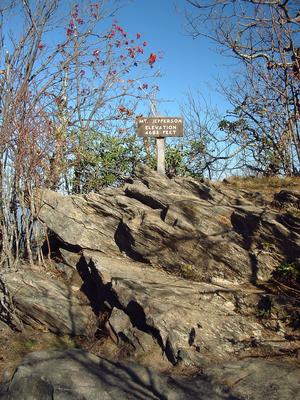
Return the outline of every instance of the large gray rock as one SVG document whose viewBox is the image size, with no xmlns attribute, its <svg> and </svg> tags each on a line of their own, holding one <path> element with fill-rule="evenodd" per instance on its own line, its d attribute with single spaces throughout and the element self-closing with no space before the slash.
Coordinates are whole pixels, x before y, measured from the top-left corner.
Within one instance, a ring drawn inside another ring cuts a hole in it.
<svg viewBox="0 0 300 400">
<path fill-rule="evenodd" d="M 10 312 L 5 313 L 0 304 L 0 318 L 13 327 L 17 328 L 22 330 L 22 324 L 26 324 L 38 329 L 45 329 L 59 334 L 80 335 L 85 335 L 89 334 L 90 330 L 95 331 L 95 327 L 97 323 L 96 318 L 90 307 L 90 303 L 86 297 L 80 293 L 78 286 L 72 285 L 72 282 L 63 281 L 48 275 L 43 271 L 30 269 L 28 265 L 21 270 L 3 273 L 1 278 L 10 299 L 9 308 Z"/>
<path fill-rule="evenodd" d="M 55 234 L 62 241 L 79 250 L 84 249 L 96 250 L 108 255 L 115 255 L 123 252 L 135 259 L 142 260 L 188 278 L 217 283 L 243 283 L 269 279 L 275 267 L 282 262 L 291 262 L 300 257 L 300 228 L 282 213 L 263 207 L 257 207 L 247 200 L 244 192 L 237 192 L 206 182 L 199 182 L 189 178 L 178 178 L 171 180 L 145 167 L 140 167 L 136 173 L 136 180 L 129 181 L 122 189 L 105 189 L 99 194 L 92 193 L 85 196 L 67 196 L 47 190 L 40 193 L 39 217 Z"/>
<path fill-rule="evenodd" d="M 300 192 L 295 190 L 281 190 L 281 191 L 275 194 L 274 197 L 274 202 L 273 200 L 274 205 L 280 208 L 289 207 L 293 207 L 299 210 L 300 206 Z"/>
<path fill-rule="evenodd" d="M 217 384 L 211 385 L 208 379 L 199 377 L 192 380 L 185 380 L 157 374 L 152 370 L 133 363 L 117 363 L 103 359 L 79 350 L 55 351 L 33 353 L 27 356 L 17 370 L 9 386 L 0 396 L 1 400 L 92 400 L 146 400 L 150 399 L 165 400 L 189 400 L 201 399 L 205 400 L 238 399 L 227 393 L 224 387 Z"/>
<path fill-rule="evenodd" d="M 258 306 L 264 296 L 264 291 L 251 286 L 241 288 L 234 286 L 223 286 L 201 282 L 192 282 L 182 278 L 176 277 L 142 263 L 119 257 L 110 258 L 98 252 L 84 251 L 81 269 L 85 276 L 98 276 L 99 288 L 103 304 L 109 305 L 112 310 L 109 321 L 120 341 L 131 343 L 137 353 L 151 354 L 156 351 L 158 346 L 168 360 L 173 364 L 203 366 L 250 354 L 252 348 L 269 345 L 272 353 L 278 351 L 271 347 L 278 342 L 284 350 L 291 351 L 300 343 L 286 341 L 284 325 L 280 330 L 277 326 L 263 326 L 257 318 Z"/>
<path fill-rule="evenodd" d="M 219 382 L 228 383 L 239 396 L 251 399 L 262 398 L 281 399 L 296 398 L 294 374 L 289 372 L 287 379 L 291 384 L 291 389 L 276 386 L 280 369 L 278 363 L 257 362 L 258 370 L 263 372 L 266 389 L 260 397 L 258 386 L 253 393 L 251 389 L 256 379 L 255 362 L 243 358 L 290 354 L 296 355 L 299 348 L 299 341 L 288 325 L 291 321 L 287 310 L 299 307 L 297 300 L 285 299 L 281 302 L 280 296 L 269 295 L 253 284 L 267 279 L 281 262 L 289 263 L 299 259 L 300 221 L 288 213 L 251 203 L 244 192 L 235 193 L 230 189 L 204 181 L 200 182 L 190 179 L 168 179 L 145 168 L 139 168 L 136 179 L 130 181 L 121 189 L 104 190 L 101 194 L 68 197 L 49 191 L 40 192 L 39 217 L 51 229 L 55 255 L 62 260 L 55 266 L 64 279 L 56 277 L 55 269 L 25 269 L 3 273 L 0 280 L 0 319 L 17 328 L 25 323 L 35 327 L 73 335 L 95 334 L 97 325 L 118 344 L 121 353 L 125 345 L 130 348 L 135 359 L 143 360 L 141 354 L 163 363 L 167 360 L 178 369 L 187 367 L 204 369 Z M 60 379 L 58 385 L 29 369 L 34 365 L 48 365 L 55 371 L 47 355 L 31 359 L 18 370 L 4 398 L 22 398 L 22 391 L 29 383 L 29 374 L 36 376 L 28 398 L 48 398 L 65 399 L 69 398 L 82 399 L 101 394 L 102 398 L 190 398 L 219 398 L 215 391 L 204 393 L 201 388 L 204 380 L 194 380 L 184 387 L 184 397 L 174 382 L 176 390 L 169 395 L 157 391 L 149 394 L 149 384 L 143 385 L 148 391 L 130 392 L 132 385 L 112 367 L 127 394 L 111 388 L 115 383 L 102 371 L 107 369 L 107 364 L 100 363 L 103 379 L 95 385 L 78 365 L 83 364 L 95 375 L 89 354 L 76 353 L 76 366 L 70 364 L 75 355 L 71 352 L 54 357 L 58 373 L 69 378 L 72 387 L 66 387 Z M 129 369 L 134 382 L 141 378 Z M 69 375 L 75 371 L 76 379 Z M 89 384 L 92 391 L 86 392 Z M 188 392 L 191 387 L 197 391 Z"/>
<path fill-rule="evenodd" d="M 234 400 L 298 400 L 300 391 L 299 374 L 300 368 L 286 361 L 255 360 L 248 359 L 216 366 L 207 370 L 205 374 L 200 372 L 188 378 L 169 376 L 156 373 L 153 369 L 147 368 L 135 363 L 116 363 L 79 350 L 70 350 L 66 351 L 47 351 L 32 353 L 26 357 L 16 371 L 10 384 L 0 387 L 0 400 L 7 400 L 96 400 L 124 400 L 190 400 L 219 400 L 223 399 Z"/>
<path fill-rule="evenodd" d="M 95 201 L 92 194 L 89 203 L 84 199 L 78 196 L 67 197 L 55 192 L 48 190 L 39 193 L 40 208 L 39 211 L 39 218 L 44 221 L 47 221 L 47 227 L 57 234 L 61 240 L 73 245 L 83 248 L 91 248 L 111 252 L 117 252 L 118 248 L 114 240 L 112 233 L 116 231 L 121 215 L 115 203 L 115 197 L 107 195 L 105 196 L 97 195 Z"/>
<path fill-rule="evenodd" d="M 250 358 L 212 367 L 207 369 L 207 374 L 212 378 L 212 382 L 228 386 L 236 396 L 249 400 L 296 400 L 300 399 L 300 365 L 288 360 L 252 359 Z"/>
<path fill-rule="evenodd" d="M 253 343 L 282 341 L 288 348 L 288 343 L 284 339 L 285 327 L 263 326 L 255 315 L 264 292 L 249 284 L 268 278 L 274 269 L 281 261 L 290 262 L 299 257 L 299 229 L 285 219 L 285 215 L 271 209 L 254 206 L 240 194 L 210 183 L 178 178 L 171 180 L 146 168 L 140 168 L 137 172 L 136 180 L 130 180 L 122 189 L 108 189 L 99 194 L 92 193 L 85 196 L 67 196 L 49 191 L 41 192 L 39 216 L 52 231 L 64 262 L 79 272 L 76 283 L 68 281 L 73 275 L 72 269 L 65 271 L 66 282 L 52 281 L 26 272 L 10 273 L 4 276 L 6 287 L 14 301 L 8 307 L 15 307 L 17 316 L 23 321 L 32 324 L 36 321 L 45 325 L 51 330 L 79 334 L 85 331 L 87 322 L 91 320 L 89 312 L 82 312 L 82 305 L 74 294 L 85 293 L 86 310 L 89 306 L 98 315 L 110 315 L 110 323 L 115 332 L 110 332 L 109 322 L 105 327 L 112 338 L 116 335 L 122 340 L 126 338 L 133 348 L 147 352 L 157 346 L 174 365 L 183 360 L 190 360 L 196 364 L 216 360 L 225 360 L 239 352 L 246 351 Z M 251 301 L 250 312 L 241 313 L 244 304 L 249 303 L 249 297 Z M 80 325 L 74 327 L 74 315 Z M 101 322 L 105 325 L 105 317 Z"/>
</svg>

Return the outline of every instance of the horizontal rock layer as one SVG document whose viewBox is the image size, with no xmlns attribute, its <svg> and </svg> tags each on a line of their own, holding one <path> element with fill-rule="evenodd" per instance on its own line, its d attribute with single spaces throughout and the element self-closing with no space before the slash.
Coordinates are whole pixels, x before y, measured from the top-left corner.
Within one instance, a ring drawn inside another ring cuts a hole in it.
<svg viewBox="0 0 300 400">
<path fill-rule="evenodd" d="M 67 196 L 47 190 L 40 193 L 39 202 L 39 217 L 55 234 L 63 242 L 79 250 L 86 249 L 99 251 L 107 255 L 115 255 L 123 252 L 134 259 L 145 261 L 168 271 L 196 280 L 218 283 L 242 283 L 268 279 L 274 269 L 281 263 L 290 263 L 300 258 L 300 218 L 290 218 L 288 214 L 265 207 L 257 207 L 248 200 L 243 192 L 235 192 L 227 187 L 186 178 L 178 178 L 171 180 L 145 167 L 141 167 L 137 171 L 136 180 L 132 180 L 121 189 L 105 189 L 99 194 L 92 193 L 84 196 Z"/>
</svg>

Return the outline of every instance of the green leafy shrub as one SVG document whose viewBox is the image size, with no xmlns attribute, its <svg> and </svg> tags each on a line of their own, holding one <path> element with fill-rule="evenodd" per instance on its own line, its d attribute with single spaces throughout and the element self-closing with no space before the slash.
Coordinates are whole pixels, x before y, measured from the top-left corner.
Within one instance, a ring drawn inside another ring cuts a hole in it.
<svg viewBox="0 0 300 400">
<path fill-rule="evenodd" d="M 296 280 L 300 279 L 300 265 L 295 263 L 281 263 L 276 269 L 274 273 L 274 276 L 278 278 L 282 278 L 285 280 Z"/>
</svg>

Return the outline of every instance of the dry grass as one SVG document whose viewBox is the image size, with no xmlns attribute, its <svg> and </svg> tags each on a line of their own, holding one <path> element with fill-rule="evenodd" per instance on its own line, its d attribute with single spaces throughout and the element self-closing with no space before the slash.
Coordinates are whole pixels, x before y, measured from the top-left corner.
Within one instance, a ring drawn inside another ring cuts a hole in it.
<svg viewBox="0 0 300 400">
<path fill-rule="evenodd" d="M 283 189 L 300 190 L 300 177 L 234 177 L 234 176 L 227 179 L 229 184 L 241 189 L 248 190 L 255 190 L 257 191 L 262 190 L 266 190 L 270 189 L 275 191 L 279 191 Z"/>
<path fill-rule="evenodd" d="M 289 190 L 300 190 L 300 177 L 234 177 L 234 176 L 227 179 L 226 180 L 227 185 L 230 187 L 251 192 L 258 192 L 262 194 L 267 200 L 272 201 L 274 194 L 284 189 Z"/>
<path fill-rule="evenodd" d="M 71 338 L 67 336 L 58 336 L 48 332 L 35 331 L 29 328 L 28 328 L 23 332 L 13 332 L 8 328 L 0 331 L 0 347 L 1 351 L 0 356 L 0 384 L 3 382 L 4 378 L 7 379 L 11 377 L 15 369 L 20 363 L 24 357 L 26 355 L 31 352 L 50 349 L 57 349 L 72 348 L 76 347 L 75 341 Z"/>
</svg>

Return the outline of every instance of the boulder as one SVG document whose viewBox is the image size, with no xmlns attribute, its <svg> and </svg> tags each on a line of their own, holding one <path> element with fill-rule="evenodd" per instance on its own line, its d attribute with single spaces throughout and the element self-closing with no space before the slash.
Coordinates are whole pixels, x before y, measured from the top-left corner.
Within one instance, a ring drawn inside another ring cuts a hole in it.
<svg viewBox="0 0 300 400">
<path fill-rule="evenodd" d="M 92 350 L 98 337 L 104 334 L 113 340 L 112 346 L 118 354 L 114 361 L 103 360 L 82 351 L 43 353 L 28 356 L 17 371 L 8 387 L 2 387 L 3 399 L 21 399 L 26 389 L 26 398 L 77 399 L 118 398 L 200 398 L 282 399 L 296 398 L 296 380 L 288 362 L 287 383 L 279 386 L 280 362 L 265 360 L 256 361 L 257 357 L 297 355 L 300 340 L 292 330 L 290 315 L 299 308 L 299 301 L 274 292 L 266 293 L 264 283 L 281 263 L 296 263 L 300 258 L 300 220 L 284 210 L 272 208 L 259 201 L 252 202 L 245 191 L 235 191 L 223 185 L 190 178 L 176 178 L 171 180 L 144 167 L 139 167 L 134 180 L 130 178 L 123 188 L 105 189 L 99 194 L 92 193 L 82 196 L 67 196 L 47 190 L 37 193 L 38 216 L 49 228 L 50 253 L 56 261 L 46 268 L 23 266 L 17 271 L 4 271 L 0 279 L 0 319 L 15 329 L 22 329 L 23 324 L 61 334 L 88 336 Z M 116 361 L 124 349 L 129 358 L 145 363 L 151 359 L 179 371 L 204 371 L 207 375 L 186 381 L 164 377 L 147 368 L 129 363 L 119 365 Z M 231 388 L 231 395 L 221 390 L 225 384 Z M 260 394 L 256 382 L 266 383 Z"/>
<path fill-rule="evenodd" d="M 31 270 L 28 265 L 19 271 L 13 271 L 4 273 L 1 278 L 6 290 L 9 295 L 9 308 L 10 312 L 6 313 L 0 309 L 1 318 L 8 324 L 18 329 L 22 330 L 22 324 L 26 324 L 38 329 L 45 329 L 58 334 L 79 335 L 85 335 L 89 334 L 90 330 L 95 331 L 97 324 L 96 318 L 91 309 L 88 299 L 79 292 L 80 287 L 72 285 L 72 283 L 52 277 L 41 271 L 32 269 Z"/>
<path fill-rule="evenodd" d="M 148 368 L 132 363 L 117 363 L 103 359 L 80 350 L 70 350 L 68 351 L 48 351 L 32 353 L 26 357 L 18 368 L 9 386 L 2 389 L 1 400 L 49 400 L 101 400 L 120 399 L 129 400 L 138 399 L 189 400 L 200 399 L 220 400 L 224 399 L 239 400 L 231 395 L 226 388 L 216 384 L 211 385 L 209 379 L 200 376 L 195 379 L 182 379 L 161 375 Z"/>
<path fill-rule="evenodd" d="M 219 384 L 227 385 L 235 395 L 239 398 L 250 400 L 281 400 L 298 399 L 300 391 L 300 366 L 288 360 L 274 360 L 258 358 L 259 359 L 250 359 L 237 360 L 233 362 L 215 366 L 207 369 L 206 373 L 212 378 L 212 382 Z"/>
<path fill-rule="evenodd" d="M 281 190 L 281 191 L 275 194 L 274 197 L 273 204 L 278 207 L 280 208 L 289 207 L 293 207 L 299 209 L 300 207 L 300 191 L 294 190 Z"/>
<path fill-rule="evenodd" d="M 267 344 L 279 342 L 287 351 L 292 351 L 297 345 L 297 341 L 291 343 L 285 339 L 285 330 L 278 331 L 278 327 L 263 326 L 257 318 L 258 307 L 265 295 L 264 291 L 252 286 L 240 288 L 236 286 L 223 286 L 202 282 L 194 282 L 168 274 L 162 270 L 121 257 L 110 258 L 98 252 L 84 251 L 80 269 L 88 286 L 88 277 L 93 277 L 92 280 L 98 279 L 98 288 L 99 294 L 96 298 L 101 302 L 100 309 L 107 306 L 111 311 L 109 322 L 120 343 L 130 343 L 134 353 L 149 355 L 160 350 L 172 365 L 204 366 L 250 354 L 254 346 L 257 350 Z"/>
<path fill-rule="evenodd" d="M 99 194 L 92 193 L 84 196 L 67 196 L 47 190 L 40 192 L 38 215 L 61 243 L 79 251 L 86 249 L 99 251 L 109 256 L 124 253 L 134 259 L 146 262 L 175 274 L 185 276 L 194 280 L 226 284 L 254 283 L 258 280 L 268 280 L 276 267 L 282 262 L 291 262 L 300 255 L 300 237 L 299 232 L 290 221 L 279 212 L 266 207 L 258 207 L 247 200 L 244 191 L 235 192 L 225 187 L 207 182 L 197 181 L 191 178 L 181 178 L 169 179 L 145 167 L 137 168 L 135 179 L 130 179 L 123 188 L 113 189 L 105 189 Z M 267 244 L 272 243 L 272 249 Z"/>
<path fill-rule="evenodd" d="M 151 369 L 135 363 L 124 363 L 110 361 L 80 350 L 67 350 L 63 351 L 45 351 L 32 353 L 26 357 L 16 371 L 10 383 L 0 386 L 0 400 L 38 400 L 42 399 L 57 400 L 94 400 L 127 399 L 187 400 L 191 399 L 208 400 L 262 400 L 266 399 L 277 400 L 283 400 L 298 399 L 300 387 L 299 380 L 299 368 L 286 361 L 248 359 L 216 366 L 209 369 L 204 374 L 201 370 L 189 377 L 164 375 L 158 373 Z"/>
</svg>

